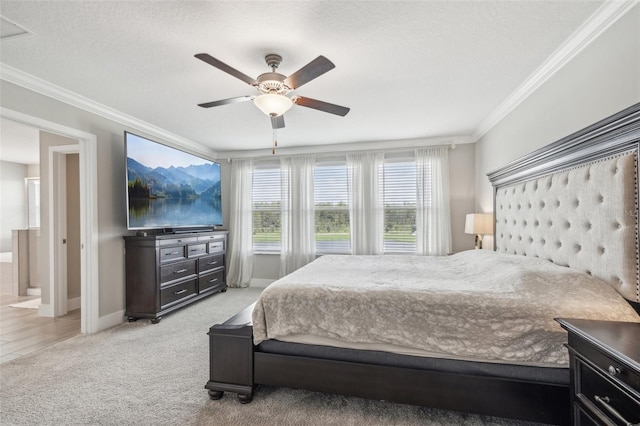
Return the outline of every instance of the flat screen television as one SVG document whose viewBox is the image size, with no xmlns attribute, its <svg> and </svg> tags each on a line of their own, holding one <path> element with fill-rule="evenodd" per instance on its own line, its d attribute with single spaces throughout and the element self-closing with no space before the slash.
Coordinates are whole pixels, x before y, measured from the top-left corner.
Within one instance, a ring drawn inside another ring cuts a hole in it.
<svg viewBox="0 0 640 426">
<path fill-rule="evenodd" d="M 181 232 L 206 228 L 213 228 L 222 224 L 221 177 L 219 163 L 162 144 L 125 131 L 124 135 L 125 141 L 127 184 L 127 229 L 132 230 L 154 230 L 164 232 Z"/>
</svg>

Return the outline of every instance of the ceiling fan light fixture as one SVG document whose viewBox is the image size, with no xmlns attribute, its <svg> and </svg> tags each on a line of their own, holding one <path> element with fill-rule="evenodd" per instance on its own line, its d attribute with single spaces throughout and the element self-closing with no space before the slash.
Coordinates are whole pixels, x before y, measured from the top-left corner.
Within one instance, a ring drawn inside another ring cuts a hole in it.
<svg viewBox="0 0 640 426">
<path fill-rule="evenodd" d="M 293 101 L 288 97 L 280 94 L 270 93 L 262 94 L 254 98 L 254 104 L 264 113 L 269 116 L 280 116 L 289 110 L 293 105 Z"/>
</svg>

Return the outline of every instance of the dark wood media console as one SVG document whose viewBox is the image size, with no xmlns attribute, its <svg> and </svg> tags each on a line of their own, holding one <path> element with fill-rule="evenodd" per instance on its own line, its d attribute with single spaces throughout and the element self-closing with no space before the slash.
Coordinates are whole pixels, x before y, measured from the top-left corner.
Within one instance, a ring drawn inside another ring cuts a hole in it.
<svg viewBox="0 0 640 426">
<path fill-rule="evenodd" d="M 466 412 L 564 425 L 570 422 L 570 395 L 568 385 L 553 384 L 542 381 L 527 381 L 504 377 L 465 374 L 427 369 L 400 367 L 362 362 L 324 359 L 320 357 L 302 356 L 262 352 L 258 346 L 253 345 L 252 312 L 255 305 L 251 305 L 222 324 L 213 325 L 209 330 L 210 346 L 210 377 L 205 386 L 212 400 L 222 398 L 225 392 L 235 392 L 241 404 L 251 402 L 255 388 L 260 384 L 331 393 Z"/>
<path fill-rule="evenodd" d="M 126 302 L 125 314 L 131 322 L 141 318 L 149 319 L 156 324 L 163 315 L 218 292 L 226 292 L 226 257 L 227 231 L 208 231 L 177 234 L 167 234 L 144 236 L 125 236 Z"/>
</svg>

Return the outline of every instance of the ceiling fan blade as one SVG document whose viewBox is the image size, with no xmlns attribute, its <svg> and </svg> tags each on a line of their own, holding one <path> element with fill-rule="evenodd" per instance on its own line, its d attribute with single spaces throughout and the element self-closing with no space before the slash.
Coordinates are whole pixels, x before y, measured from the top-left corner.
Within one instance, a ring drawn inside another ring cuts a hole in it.
<svg viewBox="0 0 640 426">
<path fill-rule="evenodd" d="M 198 106 L 205 108 L 207 108 L 224 105 L 241 102 L 252 100 L 254 98 L 251 96 L 240 96 L 242 97 L 237 97 L 231 98 L 215 101 L 204 103 L 198 104 Z"/>
<path fill-rule="evenodd" d="M 350 110 L 350 108 L 345 107 L 321 101 L 314 99 L 303 97 L 294 97 L 294 102 L 298 105 L 341 116 L 345 116 Z"/>
<path fill-rule="evenodd" d="M 278 116 L 272 116 L 271 119 L 272 129 L 277 129 L 286 127 L 285 126 L 284 121 L 284 117 L 285 116 L 282 115 Z"/>
<path fill-rule="evenodd" d="M 296 89 L 332 69 L 336 66 L 324 56 L 318 56 L 318 57 L 285 79 L 284 82 L 289 88 Z"/>
<path fill-rule="evenodd" d="M 237 78 L 243 81 L 252 86 L 256 86 L 258 83 L 255 79 L 243 73 L 228 65 L 213 57 L 208 54 L 204 53 L 200 53 L 193 56 Z"/>
</svg>

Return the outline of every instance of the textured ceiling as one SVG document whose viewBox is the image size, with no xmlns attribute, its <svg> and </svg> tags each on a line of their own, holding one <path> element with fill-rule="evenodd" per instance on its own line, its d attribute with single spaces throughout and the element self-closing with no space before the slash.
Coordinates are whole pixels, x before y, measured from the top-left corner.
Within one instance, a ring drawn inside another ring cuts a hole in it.
<svg viewBox="0 0 640 426">
<path fill-rule="evenodd" d="M 336 68 L 298 89 L 295 94 L 350 107 L 351 111 L 345 118 L 297 106 L 285 114 L 286 128 L 279 132 L 279 145 L 288 147 L 340 143 L 471 135 L 500 105 L 602 5 L 602 1 L 309 1 L 291 2 L 255 1 L 0 1 L 0 14 L 34 33 L 1 41 L 0 62 L 216 151 L 235 151 L 270 147 L 272 134 L 269 119 L 250 102 L 205 109 L 195 106 L 199 103 L 255 93 L 255 89 L 192 56 L 204 51 L 254 78 L 269 70 L 264 62 L 265 53 L 278 53 L 284 58 L 279 71 L 287 76 L 321 54 L 335 63 Z"/>
</svg>

